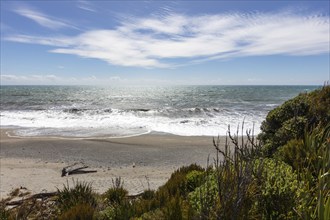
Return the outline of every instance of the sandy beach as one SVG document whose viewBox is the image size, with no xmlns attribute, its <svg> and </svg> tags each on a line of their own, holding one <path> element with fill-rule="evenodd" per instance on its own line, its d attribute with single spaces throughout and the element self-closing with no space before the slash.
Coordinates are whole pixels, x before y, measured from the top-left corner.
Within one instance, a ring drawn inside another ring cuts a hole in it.
<svg viewBox="0 0 330 220">
<path fill-rule="evenodd" d="M 207 136 L 193 137 L 178 136 L 166 134 L 150 134 L 133 137 L 108 139 L 102 138 L 77 139 L 49 137 L 12 137 L 13 131 L 6 129 L 1 129 L 0 151 L 1 163 L 1 175 L 0 186 L 1 198 L 7 197 L 9 192 L 16 188 L 25 187 L 32 193 L 47 192 L 52 192 L 68 183 L 72 185 L 73 180 L 91 182 L 95 191 L 100 193 L 104 192 L 112 186 L 112 180 L 117 177 L 121 177 L 124 182 L 124 187 L 128 190 L 130 194 L 135 194 L 149 188 L 156 189 L 167 181 L 173 171 L 182 166 L 194 163 L 206 166 L 209 154 L 212 162 L 213 160 L 215 151 L 212 145 L 212 137 Z M 62 168 L 76 162 L 82 162 L 88 166 L 90 170 L 97 170 L 97 173 L 90 173 L 61 177 L 61 172 Z"/>
</svg>

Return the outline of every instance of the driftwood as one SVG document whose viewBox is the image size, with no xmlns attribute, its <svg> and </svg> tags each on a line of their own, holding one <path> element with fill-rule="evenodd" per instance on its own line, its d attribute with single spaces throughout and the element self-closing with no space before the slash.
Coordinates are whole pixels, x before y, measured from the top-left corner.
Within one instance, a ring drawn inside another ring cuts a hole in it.
<svg viewBox="0 0 330 220">
<path fill-rule="evenodd" d="M 23 204 L 25 202 L 30 200 L 43 199 L 49 198 L 57 195 L 59 193 L 57 192 L 49 192 L 47 193 L 41 193 L 35 194 L 27 198 L 22 198 L 24 199 L 14 201 L 6 202 L 5 205 L 8 206 L 19 206 Z M 126 198 L 131 199 L 136 199 L 142 196 L 144 192 L 142 192 L 137 194 L 131 195 L 127 195 Z"/>
<path fill-rule="evenodd" d="M 140 197 L 145 193 L 143 192 L 140 193 L 131 195 L 127 195 L 126 198 L 133 199 L 135 199 Z"/>
<path fill-rule="evenodd" d="M 75 163 L 71 165 L 63 168 L 62 171 L 62 176 L 61 174 L 62 178 L 64 176 L 75 174 L 79 174 L 90 173 L 98 172 L 95 170 L 82 170 L 87 168 L 89 167 L 82 163 Z"/>
<path fill-rule="evenodd" d="M 47 193 L 41 193 L 35 194 L 31 196 L 30 197 L 15 201 L 11 201 L 6 203 L 6 206 L 15 206 L 22 205 L 25 201 L 37 199 L 43 199 L 55 196 L 56 194 L 57 196 L 57 192 L 51 192 Z"/>
</svg>

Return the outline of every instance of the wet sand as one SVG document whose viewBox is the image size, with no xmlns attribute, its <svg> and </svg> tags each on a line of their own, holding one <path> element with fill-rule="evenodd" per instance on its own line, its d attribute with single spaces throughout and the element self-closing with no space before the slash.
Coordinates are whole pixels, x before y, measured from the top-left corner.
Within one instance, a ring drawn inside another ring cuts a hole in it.
<svg viewBox="0 0 330 220">
<path fill-rule="evenodd" d="M 124 187 L 128 190 L 130 194 L 135 194 L 149 188 L 156 189 L 167 181 L 173 171 L 182 166 L 196 163 L 206 167 L 208 155 L 211 162 L 215 156 L 215 150 L 212 143 L 213 138 L 208 136 L 192 137 L 177 136 L 168 134 L 150 134 L 133 137 L 108 139 L 104 138 L 74 139 L 66 138 L 36 137 L 32 138 L 24 137 L 11 137 L 13 130 L 1 129 L 0 152 L 1 163 L 0 198 L 6 197 L 11 190 L 21 187 L 25 187 L 33 193 L 46 192 L 51 192 L 61 187 L 68 182 L 72 185 L 72 179 L 81 181 L 92 182 L 94 190 L 97 192 L 102 193 L 112 186 L 112 179 L 119 177 L 124 181 Z M 89 166 L 90 170 L 97 170 L 97 173 L 90 173 L 61 177 L 61 172 L 62 168 L 76 162 L 82 162 Z M 224 138 L 222 137 L 221 143 L 224 143 Z"/>
</svg>

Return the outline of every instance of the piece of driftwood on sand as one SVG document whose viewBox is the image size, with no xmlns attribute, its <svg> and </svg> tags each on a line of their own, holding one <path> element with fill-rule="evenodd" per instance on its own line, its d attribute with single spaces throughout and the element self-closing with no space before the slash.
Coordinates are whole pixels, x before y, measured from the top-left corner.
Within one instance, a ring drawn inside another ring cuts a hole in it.
<svg viewBox="0 0 330 220">
<path fill-rule="evenodd" d="M 42 200 L 50 198 L 58 195 L 58 192 L 46 192 L 44 193 L 38 193 L 30 196 L 26 198 L 21 198 L 23 199 L 13 201 L 9 201 L 4 204 L 7 206 L 19 206 L 23 204 L 24 202 L 33 200 L 42 199 Z M 143 194 L 143 192 L 133 195 L 127 195 L 126 197 L 130 199 L 135 199 L 140 198 Z"/>
<path fill-rule="evenodd" d="M 48 192 L 44 193 L 41 193 L 35 194 L 27 198 L 22 199 L 14 201 L 6 202 L 6 206 L 15 206 L 22 205 L 25 201 L 37 199 L 44 199 L 58 195 L 57 194 L 57 192 Z"/>
<path fill-rule="evenodd" d="M 75 174 L 79 174 L 90 173 L 98 172 L 95 170 L 83 170 L 89 167 L 83 163 L 75 163 L 73 164 L 63 168 L 62 171 L 62 176 L 61 174 L 62 178 L 64 176 Z"/>
</svg>

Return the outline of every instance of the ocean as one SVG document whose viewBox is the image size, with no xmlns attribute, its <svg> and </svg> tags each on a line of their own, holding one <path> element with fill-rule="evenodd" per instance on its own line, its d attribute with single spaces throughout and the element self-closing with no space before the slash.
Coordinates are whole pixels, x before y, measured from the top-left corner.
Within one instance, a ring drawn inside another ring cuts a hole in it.
<svg viewBox="0 0 330 220">
<path fill-rule="evenodd" d="M 233 133 L 244 122 L 244 129 L 254 129 L 254 134 L 259 134 L 260 126 L 269 111 L 289 99 L 303 92 L 312 91 L 318 87 L 312 86 L 160 86 L 140 87 L 136 86 L 124 87 L 69 86 L 1 86 L 0 92 L 1 98 L 1 107 L 0 122 L 1 128 L 14 128 L 17 136 L 53 136 L 82 138 L 95 137 L 122 137 L 153 133 L 172 134 L 184 136 L 209 136 L 226 135 L 229 124 Z"/>
</svg>

